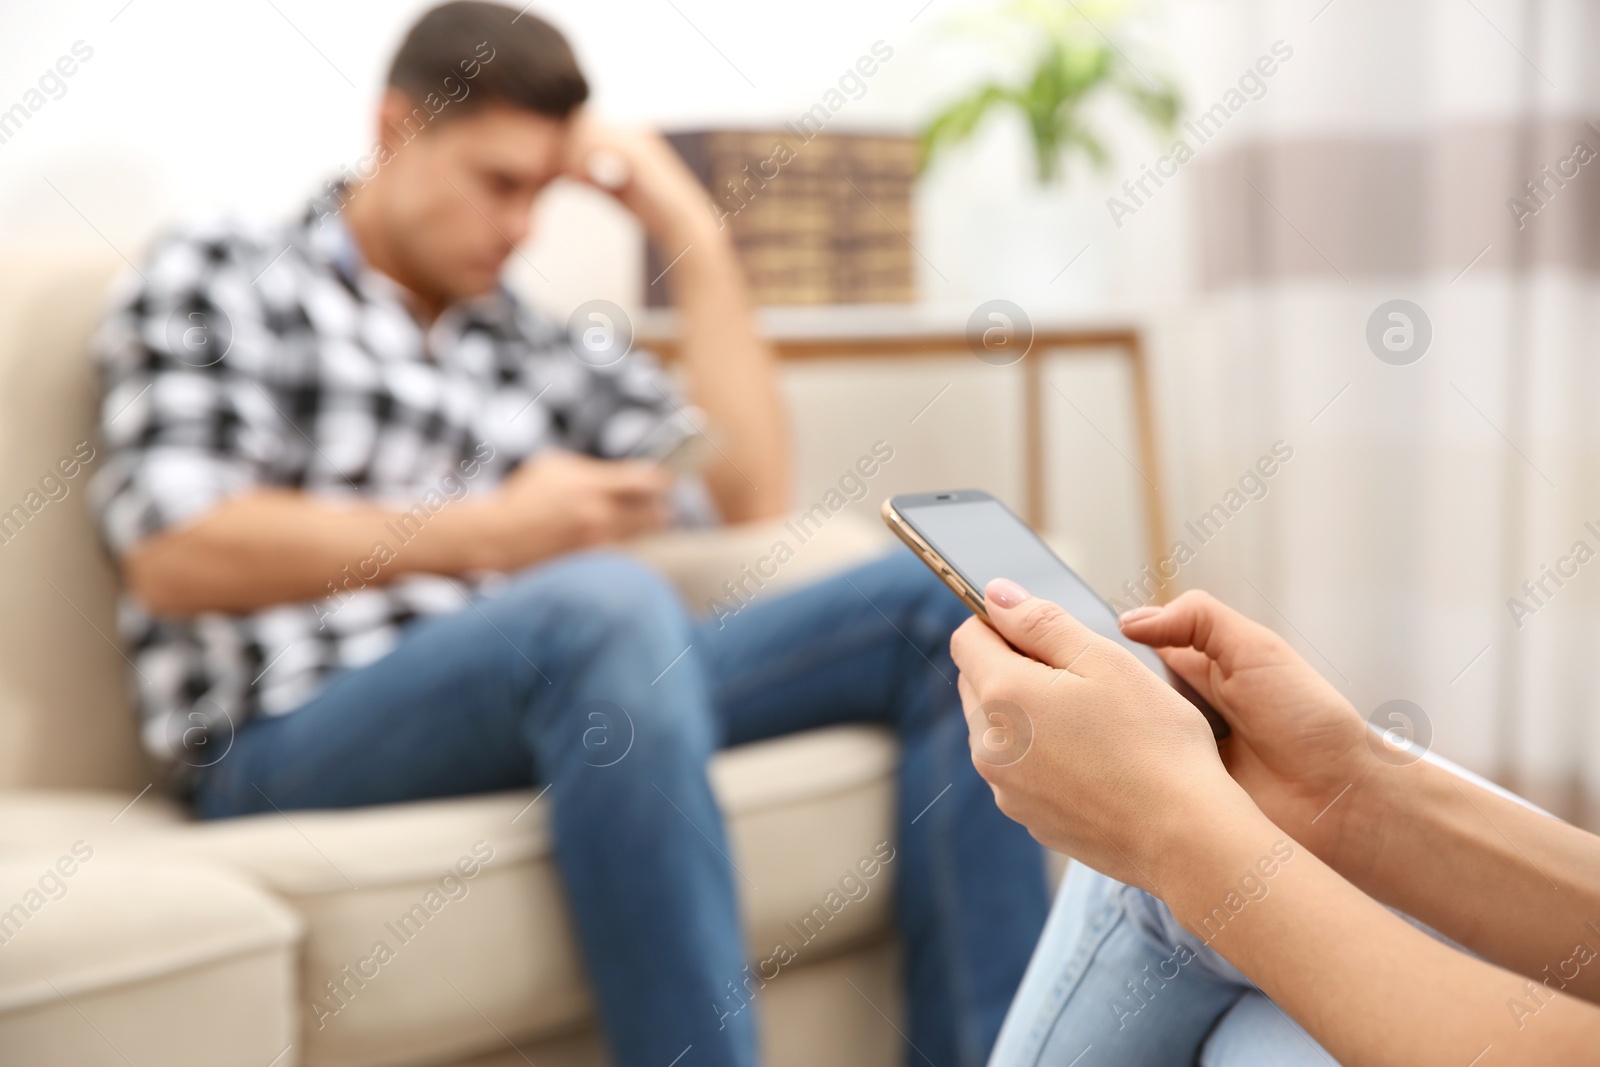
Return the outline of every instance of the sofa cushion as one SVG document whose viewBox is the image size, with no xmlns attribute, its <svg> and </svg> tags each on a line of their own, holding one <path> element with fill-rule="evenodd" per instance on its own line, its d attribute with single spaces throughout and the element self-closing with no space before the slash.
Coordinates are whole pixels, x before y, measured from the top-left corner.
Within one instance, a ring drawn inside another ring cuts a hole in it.
<svg viewBox="0 0 1600 1067">
<path fill-rule="evenodd" d="M 149 787 L 141 791 L 0 790 L 0 857 L 88 834 L 94 841 L 121 840 L 129 835 L 184 823 L 192 817 L 183 805 Z"/>
<path fill-rule="evenodd" d="M 499 1031 L 521 1040 L 582 1025 L 592 1012 L 550 847 L 547 811 L 537 792 L 528 791 L 339 811 L 295 811 L 204 823 L 179 822 L 163 803 L 146 796 L 110 823 L 128 796 L 76 797 L 57 808 L 34 795 L 0 794 L 0 851 L 9 852 L 47 826 L 53 840 L 93 839 L 98 854 L 186 864 L 198 860 L 227 864 L 288 900 L 306 923 L 299 969 L 304 1063 L 314 1066 L 432 1063 L 504 1044 Z M 895 864 L 891 859 L 870 879 L 859 877 L 858 863 L 891 854 L 897 754 L 892 737 L 876 727 L 835 727 L 727 750 L 713 760 L 712 781 L 727 816 L 752 961 L 771 958 L 780 942 L 796 953 L 783 967 L 801 967 L 887 935 Z M 858 878 L 842 890 L 839 882 L 854 871 Z"/>
<path fill-rule="evenodd" d="M 293 911 L 237 874 L 204 863 L 154 863 L 117 858 L 97 849 L 87 835 L 48 851 L 9 854 L 0 867 L 0 947 L 6 965 L 0 969 L 0 1043 L 6 1062 L 90 1065 L 136 1062 L 203 1067 L 226 1063 L 291 1065 L 300 1062 L 293 1049 L 298 1019 L 295 966 L 301 921 Z"/>
</svg>

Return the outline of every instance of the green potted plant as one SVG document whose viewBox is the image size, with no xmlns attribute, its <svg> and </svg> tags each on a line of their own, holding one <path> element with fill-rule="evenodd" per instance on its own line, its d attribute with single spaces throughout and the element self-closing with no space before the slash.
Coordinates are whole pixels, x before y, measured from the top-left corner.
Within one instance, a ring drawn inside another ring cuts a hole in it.
<svg viewBox="0 0 1600 1067">
<path fill-rule="evenodd" d="M 1023 119 L 1032 147 L 1037 180 L 1048 186 L 1064 175 L 1070 158 L 1080 155 L 1099 168 L 1110 162 L 1109 152 L 1086 110 L 1091 102 L 1102 97 L 1119 98 L 1154 128 L 1171 130 L 1181 105 L 1180 94 L 1168 78 L 1135 65 L 1107 33 L 1121 19 L 1121 3 L 1078 3 L 1073 0 L 1011 0 L 980 21 L 970 17 L 959 28 L 1001 38 L 1007 52 L 1027 56 L 1016 78 L 984 81 L 939 110 L 920 132 L 920 166 L 925 171 L 945 150 L 970 138 L 992 115 L 1013 110 Z"/>
</svg>

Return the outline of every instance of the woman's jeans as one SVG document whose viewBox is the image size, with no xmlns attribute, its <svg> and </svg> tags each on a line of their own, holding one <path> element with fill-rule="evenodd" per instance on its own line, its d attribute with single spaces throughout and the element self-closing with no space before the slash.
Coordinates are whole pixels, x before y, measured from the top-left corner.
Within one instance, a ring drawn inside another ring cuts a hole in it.
<svg viewBox="0 0 1600 1067">
<path fill-rule="evenodd" d="M 906 552 L 784 596 L 748 588 L 752 602 L 712 619 L 692 617 L 662 577 L 621 555 L 585 552 L 529 569 L 456 613 L 417 620 L 381 661 L 334 676 L 317 696 L 288 715 L 255 718 L 239 729 L 231 752 L 207 772 L 194 799 L 203 817 L 363 805 L 547 786 L 557 860 L 614 1061 L 623 1066 L 749 1067 L 758 1062 L 754 1018 L 762 996 L 750 987 L 731 850 L 706 772 L 716 749 L 839 723 L 879 723 L 897 732 L 901 753 L 892 876 L 906 957 L 908 1062 L 977 1067 L 985 1061 L 1045 919 L 1049 901 L 1041 850 L 1023 829 L 1002 816 L 971 760 L 947 642 L 968 611 Z"/>
<path fill-rule="evenodd" d="M 1048 922 L 990 1061 L 990 1067 L 1241 1067 L 1328 1067 L 1336 1062 L 1229 963 L 1181 927 L 1160 900 L 1074 862 L 1061 887 Z"/>
<path fill-rule="evenodd" d="M 1046 926 L 990 1060 L 990 1067 L 1243 1067 L 1328 1067 L 1335 1060 L 1229 962 L 1182 927 L 1159 899 L 1074 862 L 1059 891 Z M 1431 753 L 1426 758 L 1457 775 L 1521 804 L 1528 802 Z M 1418 921 L 1402 914 L 1413 926 L 1459 950 L 1466 950 Z"/>
</svg>

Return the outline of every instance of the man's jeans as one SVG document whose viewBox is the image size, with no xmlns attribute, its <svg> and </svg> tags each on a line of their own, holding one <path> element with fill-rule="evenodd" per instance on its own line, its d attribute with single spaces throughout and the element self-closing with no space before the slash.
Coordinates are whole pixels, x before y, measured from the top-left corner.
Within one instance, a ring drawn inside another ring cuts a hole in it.
<svg viewBox="0 0 1600 1067">
<path fill-rule="evenodd" d="M 1045 920 L 1049 904 L 1041 851 L 1024 830 L 1003 817 L 971 762 L 947 639 L 968 612 L 918 561 L 902 553 L 785 596 L 767 594 L 723 621 L 696 620 L 658 574 L 620 555 L 584 552 L 527 570 L 460 612 L 414 622 L 393 652 L 373 665 L 337 674 L 308 704 L 283 717 L 256 717 L 238 731 L 232 751 L 205 776 L 194 799 L 201 816 L 218 817 L 283 809 L 345 807 L 548 785 L 556 855 L 615 1062 L 624 1067 L 665 1067 L 693 1046 L 682 1067 L 756 1064 L 754 1010 L 733 1012 L 746 961 L 727 838 L 707 780 L 707 761 L 716 749 L 837 723 L 877 722 L 896 730 L 902 746 L 894 875 L 909 994 L 908 1060 L 943 1067 L 983 1064 Z"/>
</svg>

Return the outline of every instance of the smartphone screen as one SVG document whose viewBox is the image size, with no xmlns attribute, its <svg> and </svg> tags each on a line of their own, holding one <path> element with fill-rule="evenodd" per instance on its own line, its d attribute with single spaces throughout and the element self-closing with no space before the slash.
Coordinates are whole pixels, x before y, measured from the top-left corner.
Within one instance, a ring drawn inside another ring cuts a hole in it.
<svg viewBox="0 0 1600 1067">
<path fill-rule="evenodd" d="M 1128 649 L 1151 670 L 1168 681 L 1206 715 L 1218 739 L 1227 734 L 1226 724 L 1188 684 L 1170 672 L 1155 650 L 1123 636 L 1114 611 L 1016 515 L 989 494 L 974 490 L 957 491 L 897 496 L 890 501 L 891 508 L 980 596 L 990 580 L 1002 577 L 1015 581 L 1034 596 L 1053 601 L 1085 625 Z"/>
</svg>

